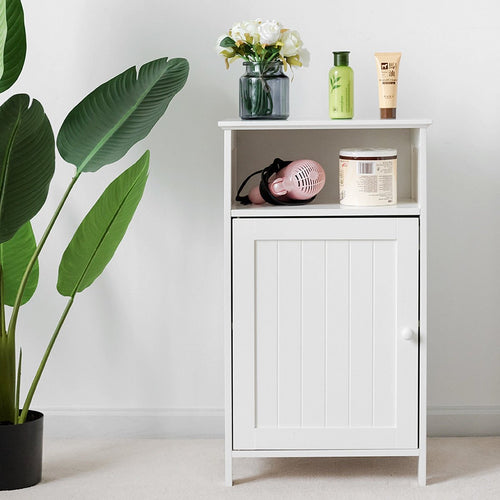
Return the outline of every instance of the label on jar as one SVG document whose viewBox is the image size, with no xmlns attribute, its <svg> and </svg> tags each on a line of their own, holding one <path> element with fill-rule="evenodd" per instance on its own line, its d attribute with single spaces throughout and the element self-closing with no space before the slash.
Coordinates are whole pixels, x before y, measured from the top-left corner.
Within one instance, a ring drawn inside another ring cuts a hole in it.
<svg viewBox="0 0 500 500">
<path fill-rule="evenodd" d="M 339 173 L 340 203 L 344 205 L 359 206 L 370 206 L 393 205 L 397 203 L 397 158 L 363 158 L 349 159 L 342 156 L 339 160 Z"/>
</svg>

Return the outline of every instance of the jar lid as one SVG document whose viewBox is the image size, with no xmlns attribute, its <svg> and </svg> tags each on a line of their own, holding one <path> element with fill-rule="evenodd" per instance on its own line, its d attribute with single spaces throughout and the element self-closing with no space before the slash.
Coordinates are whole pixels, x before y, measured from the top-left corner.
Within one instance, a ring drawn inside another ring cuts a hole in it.
<svg viewBox="0 0 500 500">
<path fill-rule="evenodd" d="M 397 150 L 390 148 L 360 148 L 353 147 L 349 148 L 344 148 L 340 150 L 339 155 L 342 156 L 361 158 L 384 157 L 393 157 L 397 156 Z"/>
</svg>

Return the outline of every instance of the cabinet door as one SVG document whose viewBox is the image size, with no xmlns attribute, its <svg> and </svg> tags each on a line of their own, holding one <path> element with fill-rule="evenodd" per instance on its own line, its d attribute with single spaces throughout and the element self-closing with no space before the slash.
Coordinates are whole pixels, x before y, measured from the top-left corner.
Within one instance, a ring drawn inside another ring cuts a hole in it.
<svg viewBox="0 0 500 500">
<path fill-rule="evenodd" d="M 418 218 L 284 218 L 280 219 L 234 219 L 233 224 L 233 449 L 392 449 L 417 447 L 418 411 Z M 408 328 L 414 331 L 413 337 L 405 340 L 401 332 Z"/>
</svg>

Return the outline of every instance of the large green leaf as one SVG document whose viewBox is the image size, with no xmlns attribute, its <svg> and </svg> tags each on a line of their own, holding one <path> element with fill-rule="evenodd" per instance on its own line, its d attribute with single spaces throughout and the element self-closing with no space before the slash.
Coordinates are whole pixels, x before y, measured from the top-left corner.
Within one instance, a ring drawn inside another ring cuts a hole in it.
<svg viewBox="0 0 500 500">
<path fill-rule="evenodd" d="M 4 303 L 10 306 L 14 305 L 17 292 L 27 265 L 35 251 L 36 247 L 36 243 L 30 222 L 26 222 L 9 241 L 0 244 L 0 264 L 3 270 L 4 286 Z M 38 283 L 38 277 L 39 273 L 38 262 L 36 262 L 30 274 L 22 299 L 22 304 L 28 302 L 34 293 Z"/>
<path fill-rule="evenodd" d="M 72 296 L 90 286 L 102 272 L 112 257 L 124 235 L 138 205 L 143 193 L 148 174 L 149 160 L 149 150 L 134 164 L 109 185 L 81 223 L 64 253 L 60 263 L 57 289 L 63 296 Z"/>
<path fill-rule="evenodd" d="M 171 59 L 163 58 L 148 63 L 142 66 L 138 74 L 134 66 L 100 86 L 81 101 L 69 114 L 63 123 L 57 138 L 57 146 L 62 157 L 70 163 L 76 165 L 78 173 L 83 172 L 96 171 L 105 165 L 118 160 L 137 142 L 145 137 L 163 114 L 174 95 L 181 90 L 186 81 L 189 69 L 188 62 L 182 58 Z"/>
<path fill-rule="evenodd" d="M 0 107 L 0 244 L 10 239 L 24 223 L 31 219 L 42 207 L 47 197 L 50 182 L 54 172 L 55 164 L 55 151 L 54 138 L 51 126 L 41 104 L 37 101 L 33 100 L 30 107 L 30 99 L 28 95 L 20 94 L 12 97 Z"/>
<path fill-rule="evenodd" d="M 26 40 L 23 9 L 20 0 L 0 0 L 0 92 L 5 91 L 13 85 L 19 76 L 24 64 L 26 53 Z"/>
<path fill-rule="evenodd" d="M 6 6 L 6 0 L 0 0 L 0 78 L 1 80 L 4 70 L 4 57 L 5 45 L 7 34 L 7 29 Z"/>
</svg>

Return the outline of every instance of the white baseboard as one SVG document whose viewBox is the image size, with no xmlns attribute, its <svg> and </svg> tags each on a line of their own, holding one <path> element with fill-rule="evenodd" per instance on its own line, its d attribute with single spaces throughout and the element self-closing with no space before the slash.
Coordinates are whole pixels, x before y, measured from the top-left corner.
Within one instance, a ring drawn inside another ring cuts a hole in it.
<svg viewBox="0 0 500 500">
<path fill-rule="evenodd" d="M 142 410 L 132 409 L 84 409 L 80 408 L 68 409 L 61 408 L 55 409 L 41 409 L 45 416 L 44 427 L 44 436 L 51 438 L 185 438 L 218 438 L 224 436 L 224 409 L 146 409 Z"/>
<path fill-rule="evenodd" d="M 500 435 L 500 406 L 497 405 L 493 406 L 428 406 L 428 435 L 432 437 L 444 436 L 483 436 Z"/>
<path fill-rule="evenodd" d="M 224 434 L 224 410 L 219 408 L 197 409 L 190 408 L 180 409 L 122 409 L 49 408 L 40 410 L 45 414 L 45 436 L 51 438 L 67 438 L 71 437 L 94 438 L 115 438 L 119 437 L 132 438 L 222 438 Z M 443 436 L 467 436 L 500 435 L 500 406 L 430 406 L 428 410 L 428 435 L 432 437 Z"/>
</svg>

